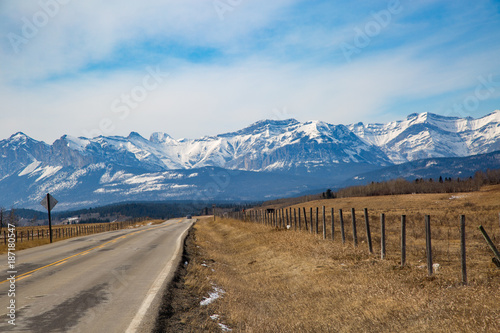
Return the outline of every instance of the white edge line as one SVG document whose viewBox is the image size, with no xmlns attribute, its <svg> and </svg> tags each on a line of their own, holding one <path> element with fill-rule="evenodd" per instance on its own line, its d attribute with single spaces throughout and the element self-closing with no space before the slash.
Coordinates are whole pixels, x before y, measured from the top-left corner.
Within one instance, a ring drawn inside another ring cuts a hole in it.
<svg viewBox="0 0 500 333">
<path fill-rule="evenodd" d="M 188 227 L 180 236 L 178 239 L 176 251 L 167 264 L 158 276 L 151 287 L 146 294 L 146 298 L 144 300 L 135 316 L 131 322 L 125 333 L 135 333 L 138 329 L 141 323 L 146 315 L 148 310 L 157 294 L 161 289 L 163 285 L 165 280 L 169 274 L 172 267 L 178 256 L 180 250 L 183 249 L 182 242 L 184 241 L 185 235 L 189 229 Z"/>
</svg>

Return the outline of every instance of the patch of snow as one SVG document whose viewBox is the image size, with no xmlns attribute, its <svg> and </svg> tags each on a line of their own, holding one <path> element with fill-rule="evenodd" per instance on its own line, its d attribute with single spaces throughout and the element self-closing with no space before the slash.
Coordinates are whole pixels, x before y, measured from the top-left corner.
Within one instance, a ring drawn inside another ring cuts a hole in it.
<svg viewBox="0 0 500 333">
<path fill-rule="evenodd" d="M 118 192 L 121 190 L 115 189 L 108 189 L 104 188 L 100 188 L 96 190 L 95 189 L 94 193 L 103 193 L 101 194 L 112 193 Z"/>
<path fill-rule="evenodd" d="M 88 144 L 90 144 L 90 140 L 82 138 L 78 138 L 67 135 L 65 137 L 68 147 L 73 150 L 84 152 Z"/>
<path fill-rule="evenodd" d="M 229 332 L 233 330 L 229 328 L 229 327 L 222 323 L 218 323 L 219 326 L 223 332 Z"/>
<path fill-rule="evenodd" d="M 35 182 L 37 182 L 43 179 L 51 176 L 55 174 L 60 170 L 62 169 L 62 166 L 48 166 L 43 168 L 42 167 L 43 172 L 42 175 L 37 178 Z"/>
<path fill-rule="evenodd" d="M 468 196 L 466 195 L 452 195 L 449 199 L 449 200 L 460 199 Z"/>
<path fill-rule="evenodd" d="M 213 286 L 213 292 L 211 292 L 209 293 L 209 297 L 204 298 L 200 303 L 201 306 L 205 306 L 210 304 L 222 296 L 225 292 L 224 290 L 215 286 Z"/>
<path fill-rule="evenodd" d="M 23 169 L 18 175 L 19 176 L 23 176 L 31 173 L 35 171 L 41 163 L 40 161 L 34 160 L 34 161 Z"/>
<path fill-rule="evenodd" d="M 148 183 L 152 183 L 165 178 L 161 175 L 157 175 L 143 174 L 145 175 L 140 175 L 134 176 L 126 180 L 125 181 L 126 184 L 133 184 Z"/>
<path fill-rule="evenodd" d="M 433 165 L 437 165 L 437 162 L 435 161 L 431 161 L 427 162 L 425 167 L 427 168 Z"/>
<path fill-rule="evenodd" d="M 173 189 L 183 189 L 193 187 L 195 187 L 195 185 L 178 184 L 173 184 L 169 187 Z"/>
<path fill-rule="evenodd" d="M 123 171 L 118 171 L 113 175 L 111 175 L 110 172 L 106 172 L 101 178 L 99 182 L 100 184 L 104 184 L 113 182 L 117 182 L 125 180 L 125 179 L 133 176 L 132 174 L 128 174 Z"/>
</svg>

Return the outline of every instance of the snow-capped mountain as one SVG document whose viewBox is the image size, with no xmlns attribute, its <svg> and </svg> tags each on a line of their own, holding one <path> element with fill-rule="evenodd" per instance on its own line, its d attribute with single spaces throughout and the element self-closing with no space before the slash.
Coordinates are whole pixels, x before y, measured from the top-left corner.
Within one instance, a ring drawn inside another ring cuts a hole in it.
<svg viewBox="0 0 500 333">
<path fill-rule="evenodd" d="M 379 148 L 363 141 L 343 125 L 333 125 L 318 121 L 312 121 L 301 123 L 293 119 L 281 121 L 265 120 L 253 124 L 237 132 L 191 140 L 176 140 L 164 133 L 153 133 L 149 140 L 133 132 L 127 137 L 99 137 L 90 139 L 65 136 L 53 143 L 66 151 L 65 158 L 73 158 L 80 163 L 81 156 L 89 157 L 95 162 L 115 163 L 121 165 L 131 167 L 135 166 L 155 171 L 164 170 L 200 168 L 210 166 L 250 171 L 290 170 L 300 167 L 310 169 L 331 164 L 352 163 L 362 163 L 378 165 L 387 165 L 392 163 Z M 74 156 L 68 156 L 72 152 L 78 153 Z"/>
<path fill-rule="evenodd" d="M 259 121 L 239 131 L 195 139 L 175 139 L 164 133 L 153 133 L 148 140 L 133 131 L 128 137 L 112 136 L 108 137 L 80 138 L 65 135 L 50 145 L 33 139 L 22 133 L 17 133 L 0 142 L 0 206 L 36 207 L 43 194 L 50 192 L 62 203 L 58 207 L 79 207 L 128 200 L 155 200 L 198 197 L 204 200 L 223 199 L 262 199 L 267 197 L 293 195 L 314 188 L 330 187 L 353 176 L 396 164 L 427 158 L 468 156 L 500 150 L 500 110 L 479 119 L 448 117 L 427 113 L 409 115 L 406 120 L 382 124 L 333 125 L 320 121 L 299 122 L 293 119 Z"/>
<path fill-rule="evenodd" d="M 396 121 L 385 124 L 371 124 L 365 125 L 361 123 L 349 125 L 349 129 L 368 144 L 372 144 L 381 148 L 395 164 L 427 158 L 438 157 L 461 157 L 492 152 L 500 149 L 500 109 L 479 119 L 451 117 L 442 116 L 430 113 L 414 114 L 409 115 L 406 120 Z"/>
</svg>

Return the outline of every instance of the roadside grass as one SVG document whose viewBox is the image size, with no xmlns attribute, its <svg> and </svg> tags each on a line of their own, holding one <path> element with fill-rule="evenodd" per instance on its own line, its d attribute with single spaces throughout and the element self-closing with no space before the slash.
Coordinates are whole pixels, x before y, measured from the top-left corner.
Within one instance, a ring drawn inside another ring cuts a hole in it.
<svg viewBox="0 0 500 333">
<path fill-rule="evenodd" d="M 16 231 L 18 232 L 18 240 L 15 244 L 15 250 L 17 251 L 42 245 L 49 244 L 50 240 L 47 236 L 49 228 L 48 226 L 34 226 L 32 227 L 27 226 L 23 227 L 16 227 Z M 75 231 L 72 232 L 70 237 L 68 231 L 77 227 L 89 227 L 104 228 L 108 227 L 110 223 L 98 223 L 94 224 L 88 224 L 58 225 L 52 226 L 53 232 L 53 242 L 64 240 L 70 238 L 105 232 L 106 230 L 94 232 L 81 233 L 77 236 Z M 162 223 L 165 220 L 147 220 L 135 222 L 132 225 L 125 228 L 136 228 L 147 225 L 153 225 Z M 0 254 L 7 253 L 8 251 L 8 246 L 5 242 L 4 236 L 4 232 L 8 235 L 7 226 L 1 229 L 0 246 Z M 44 233 L 44 237 L 38 237 L 38 232 Z M 24 237 L 21 242 L 20 235 L 22 231 Z M 28 231 L 30 234 L 30 238 L 28 241 L 27 237 Z"/>
<path fill-rule="evenodd" d="M 335 206 L 336 237 L 334 241 L 322 239 L 322 232 L 316 235 L 304 230 L 295 232 L 278 229 L 260 224 L 227 219 L 202 219 L 195 224 L 193 235 L 195 254 L 188 265 L 183 287 L 199 295 L 198 303 L 216 286 L 224 290 L 223 297 L 206 306 L 187 307 L 184 311 L 197 313 L 199 331 L 209 331 L 210 322 L 227 324 L 234 332 L 359 332 L 499 332 L 500 270 L 491 262 L 492 254 L 476 227 L 482 223 L 498 245 L 500 201 L 500 186 L 485 188 L 479 192 L 458 194 L 435 194 L 325 200 L 306 203 L 308 207 Z M 460 267 L 458 222 L 460 213 L 467 215 L 467 258 L 469 283 L 466 287 L 460 283 Z M 427 276 L 425 254 L 424 217 L 427 213 L 431 215 L 434 262 L 440 264 L 439 270 L 431 277 Z M 400 214 L 407 214 L 407 266 L 400 268 Z M 379 215 L 386 213 L 387 236 L 387 260 L 380 260 Z M 369 208 L 375 254 L 368 254 L 362 210 Z M 359 245 L 355 248 L 352 243 L 350 207 L 355 207 L 357 211 Z M 346 245 L 341 244 L 338 226 L 338 208 L 344 209 L 345 228 L 348 233 Z M 209 319 L 210 315 L 219 315 L 216 320 Z"/>
</svg>

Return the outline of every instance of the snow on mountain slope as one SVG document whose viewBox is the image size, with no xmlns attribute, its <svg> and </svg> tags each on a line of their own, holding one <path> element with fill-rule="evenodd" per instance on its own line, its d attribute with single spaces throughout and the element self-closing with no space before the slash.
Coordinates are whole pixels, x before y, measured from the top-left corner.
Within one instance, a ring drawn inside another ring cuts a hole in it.
<svg viewBox="0 0 500 333">
<path fill-rule="evenodd" d="M 21 133 L 16 133 L 8 139 L 0 141 L 0 178 L 13 172 L 28 172 L 27 167 L 38 161 L 37 167 L 75 166 L 81 168 L 89 164 L 102 163 L 147 170 L 153 172 L 168 170 L 213 167 L 253 171 L 286 170 L 301 168 L 311 171 L 316 168 L 333 167 L 339 164 L 359 163 L 382 166 L 425 158 L 464 156 L 500 150 L 500 110 L 479 119 L 448 117 L 427 113 L 409 115 L 406 119 L 383 124 L 332 125 L 321 121 L 309 121 L 302 123 L 294 119 L 259 121 L 239 131 L 189 140 L 176 140 L 164 133 L 153 133 L 149 140 L 134 132 L 127 137 L 113 136 L 109 137 L 77 138 L 65 135 L 50 145 L 32 139 Z"/>
<path fill-rule="evenodd" d="M 237 193 L 239 198 L 255 198 L 268 196 L 270 182 L 278 196 L 288 193 L 299 193 L 326 184 L 335 184 L 354 176 L 396 164 L 428 158 L 468 156 L 500 150 L 500 110 L 479 119 L 448 117 L 427 113 L 409 115 L 406 119 L 383 124 L 334 125 L 321 121 L 300 122 L 294 119 L 259 121 L 237 131 L 194 139 L 175 139 L 164 133 L 153 133 L 148 140 L 133 131 L 128 137 L 117 136 L 88 138 L 77 138 L 65 135 L 50 145 L 33 139 L 22 133 L 17 133 L 0 142 L 0 207 L 15 204 L 29 204 L 35 207 L 43 195 L 49 192 L 68 201 L 67 205 L 101 204 L 105 202 L 125 200 L 157 200 L 161 198 L 190 198 L 205 190 L 211 198 L 216 193 Z M 232 176 L 221 177 L 212 175 L 217 168 Z"/>
<path fill-rule="evenodd" d="M 99 137 L 91 139 L 74 139 L 66 136 L 61 139 L 67 141 L 66 146 L 86 156 L 92 156 L 94 162 L 110 162 L 130 167 L 135 166 L 153 171 L 198 168 L 212 166 L 234 169 L 257 171 L 276 169 L 279 164 L 284 169 L 290 169 L 296 165 L 320 162 L 324 164 L 351 163 L 386 164 L 390 162 L 381 150 L 362 141 L 341 124 L 337 126 L 318 121 L 300 123 L 293 119 L 281 121 L 266 120 L 258 122 L 236 132 L 190 140 L 176 140 L 164 133 L 153 133 L 148 141 L 135 132 L 126 137 Z"/>
<path fill-rule="evenodd" d="M 6 139 L 0 141 L 0 180 L 8 175 L 20 172 L 27 167 L 35 162 L 39 162 L 41 163 L 48 162 L 51 148 L 50 146 L 43 142 L 34 140 L 23 133 L 19 132 Z"/>
<path fill-rule="evenodd" d="M 479 119 L 451 117 L 442 116 L 430 113 L 414 114 L 409 115 L 405 120 L 396 121 L 385 124 L 371 124 L 365 125 L 361 123 L 353 124 L 348 126 L 351 131 L 368 143 L 380 147 L 390 158 L 395 164 L 424 158 L 439 157 L 453 157 L 466 156 L 490 152 L 500 149 L 500 109 Z"/>
</svg>

